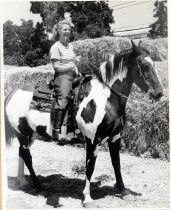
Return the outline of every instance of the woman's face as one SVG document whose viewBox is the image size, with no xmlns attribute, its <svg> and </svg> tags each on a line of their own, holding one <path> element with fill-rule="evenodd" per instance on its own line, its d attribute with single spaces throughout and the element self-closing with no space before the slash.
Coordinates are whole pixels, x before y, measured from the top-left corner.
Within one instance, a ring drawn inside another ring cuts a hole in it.
<svg viewBox="0 0 171 210">
<path fill-rule="evenodd" d="M 69 25 L 67 24 L 62 24 L 62 25 L 58 32 L 59 34 L 59 38 L 61 39 L 65 39 L 63 40 L 68 41 L 71 33 L 71 29 Z"/>
</svg>

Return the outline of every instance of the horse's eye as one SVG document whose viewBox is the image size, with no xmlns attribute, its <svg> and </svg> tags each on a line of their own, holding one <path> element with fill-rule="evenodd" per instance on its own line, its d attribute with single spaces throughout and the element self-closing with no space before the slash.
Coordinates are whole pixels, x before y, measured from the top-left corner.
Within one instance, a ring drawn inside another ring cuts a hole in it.
<svg viewBox="0 0 171 210">
<path fill-rule="evenodd" d="M 143 70 L 146 72 L 150 71 L 149 70 L 149 66 L 147 64 L 143 64 Z"/>
</svg>

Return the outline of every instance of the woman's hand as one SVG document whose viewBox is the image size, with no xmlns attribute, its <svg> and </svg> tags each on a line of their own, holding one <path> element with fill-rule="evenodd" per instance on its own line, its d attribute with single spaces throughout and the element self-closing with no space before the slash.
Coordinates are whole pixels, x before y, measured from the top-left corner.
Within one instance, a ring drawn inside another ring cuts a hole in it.
<svg viewBox="0 0 171 210">
<path fill-rule="evenodd" d="M 52 62 L 54 70 L 58 72 L 63 71 L 69 70 L 72 69 L 75 71 L 76 65 L 73 61 L 71 62 L 66 63 L 62 63 L 58 60 L 53 60 Z"/>
<path fill-rule="evenodd" d="M 75 64 L 78 65 L 80 63 L 81 57 L 82 56 L 76 56 L 75 59 Z"/>
</svg>

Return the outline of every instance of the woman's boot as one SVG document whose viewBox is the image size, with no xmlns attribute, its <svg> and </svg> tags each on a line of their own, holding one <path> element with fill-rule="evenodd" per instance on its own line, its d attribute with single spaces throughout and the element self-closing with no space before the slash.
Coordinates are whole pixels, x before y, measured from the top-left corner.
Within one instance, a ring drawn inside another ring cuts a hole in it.
<svg viewBox="0 0 171 210">
<path fill-rule="evenodd" d="M 66 137 L 61 136 L 61 128 L 63 121 L 65 113 L 65 110 L 58 109 L 54 109 L 56 110 L 53 110 L 54 118 L 53 122 L 52 125 L 53 123 L 52 134 L 52 140 L 57 142 L 59 145 L 63 145 L 69 142 L 69 139 L 65 138 Z"/>
<path fill-rule="evenodd" d="M 59 141 L 59 136 L 61 128 L 62 120 L 63 119 L 64 111 L 59 109 L 54 109 L 52 113 L 53 113 L 54 117 L 53 115 L 53 119 L 52 126 L 53 124 L 52 133 L 52 140 L 57 141 Z"/>
</svg>

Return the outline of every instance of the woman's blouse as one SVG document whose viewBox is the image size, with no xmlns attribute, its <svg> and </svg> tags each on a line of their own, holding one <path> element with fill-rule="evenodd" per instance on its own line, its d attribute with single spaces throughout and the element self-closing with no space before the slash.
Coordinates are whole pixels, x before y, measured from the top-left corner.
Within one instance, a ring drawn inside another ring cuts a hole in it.
<svg viewBox="0 0 171 210">
<path fill-rule="evenodd" d="M 64 45 L 58 41 L 54 44 L 53 44 L 50 50 L 50 56 L 51 60 L 57 60 L 61 63 L 59 64 L 67 64 L 71 62 L 75 63 L 75 60 L 76 56 L 74 52 L 72 44 L 69 43 L 67 46 Z M 77 67 L 75 66 L 76 67 L 75 71 L 77 71 Z"/>
</svg>

